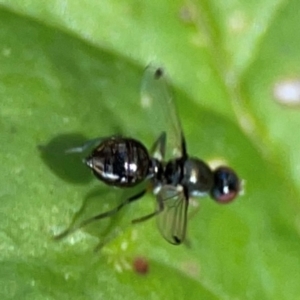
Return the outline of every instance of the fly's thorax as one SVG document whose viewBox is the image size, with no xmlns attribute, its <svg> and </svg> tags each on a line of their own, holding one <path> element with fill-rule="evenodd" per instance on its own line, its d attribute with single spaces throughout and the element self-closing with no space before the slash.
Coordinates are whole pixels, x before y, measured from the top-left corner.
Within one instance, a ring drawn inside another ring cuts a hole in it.
<svg viewBox="0 0 300 300">
<path fill-rule="evenodd" d="M 189 192 L 190 196 L 201 196 L 206 194 L 212 190 L 213 184 L 214 176 L 213 178 L 213 173 L 207 164 L 201 160 L 196 158 L 191 157 L 186 160 L 184 164 L 182 184 L 186 187 Z"/>
<path fill-rule="evenodd" d="M 92 153 L 92 154 L 85 159 L 87 166 L 91 168 L 96 177 L 107 184 L 122 187 L 127 187 L 134 186 L 144 180 L 149 175 L 150 160 L 147 149 L 139 142 L 133 139 L 123 138 L 111 138 L 101 143 Z"/>
<path fill-rule="evenodd" d="M 183 176 L 184 162 L 183 158 L 179 158 L 181 159 L 176 159 L 168 161 L 168 162 L 165 167 L 164 174 L 166 183 L 172 185 L 176 186 L 182 182 Z"/>
</svg>

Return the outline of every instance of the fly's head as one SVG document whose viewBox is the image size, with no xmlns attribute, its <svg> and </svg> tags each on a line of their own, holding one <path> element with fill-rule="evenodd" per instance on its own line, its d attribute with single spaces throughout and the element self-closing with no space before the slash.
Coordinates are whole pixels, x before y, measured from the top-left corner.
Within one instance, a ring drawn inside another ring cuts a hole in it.
<svg viewBox="0 0 300 300">
<path fill-rule="evenodd" d="M 230 202 L 234 200 L 238 195 L 241 189 L 241 182 L 237 175 L 231 168 L 222 166 L 213 171 L 213 186 L 211 190 L 211 197 L 219 203 L 225 204 Z"/>
</svg>

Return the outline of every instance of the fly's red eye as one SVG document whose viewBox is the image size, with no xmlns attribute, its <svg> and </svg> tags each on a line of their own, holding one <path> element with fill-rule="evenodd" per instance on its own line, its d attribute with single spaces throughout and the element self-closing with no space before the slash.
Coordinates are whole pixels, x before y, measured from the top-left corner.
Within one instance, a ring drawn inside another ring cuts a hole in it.
<svg viewBox="0 0 300 300">
<path fill-rule="evenodd" d="M 238 177 L 233 170 L 227 167 L 218 167 L 214 172 L 214 185 L 211 192 L 211 195 L 213 199 L 220 203 L 228 203 L 232 201 L 238 194 L 240 190 L 240 181 Z"/>
</svg>

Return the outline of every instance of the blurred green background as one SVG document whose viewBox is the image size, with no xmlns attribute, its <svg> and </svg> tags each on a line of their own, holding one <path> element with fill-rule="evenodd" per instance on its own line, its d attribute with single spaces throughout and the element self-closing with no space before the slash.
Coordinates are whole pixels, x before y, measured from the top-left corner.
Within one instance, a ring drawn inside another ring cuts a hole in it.
<svg viewBox="0 0 300 300">
<path fill-rule="evenodd" d="M 0 0 L 0 129 L 1 154 L 0 191 L 0 293 L 1 299 L 286 299 L 300 299 L 300 179 L 300 113 L 297 104 L 283 104 L 289 83 L 299 103 L 300 59 L 299 1 L 268 0 L 258 1 L 235 0 L 215 1 L 104 0 L 64 1 Z M 146 65 L 153 61 L 162 64 L 168 71 L 187 141 L 189 152 L 208 161 L 221 160 L 232 166 L 245 181 L 245 195 L 230 205 L 221 206 L 208 199 L 199 199 L 200 210 L 188 223 L 188 245 L 174 246 L 167 243 L 160 235 L 153 220 L 131 227 L 130 220 L 151 211 L 154 206 L 153 198 L 149 196 L 127 208 L 117 216 L 80 230 L 60 241 L 54 241 L 52 237 L 80 219 L 116 206 L 117 202 L 113 192 L 94 179 L 77 156 L 65 156 L 63 151 L 87 139 L 129 130 L 151 142 L 149 131 L 154 124 L 148 124 L 135 112 L 142 74 Z M 134 262 L 140 256 L 148 265 L 148 274 L 142 274 Z M 99 252 L 93 252 L 99 242 L 110 239 Z"/>
</svg>

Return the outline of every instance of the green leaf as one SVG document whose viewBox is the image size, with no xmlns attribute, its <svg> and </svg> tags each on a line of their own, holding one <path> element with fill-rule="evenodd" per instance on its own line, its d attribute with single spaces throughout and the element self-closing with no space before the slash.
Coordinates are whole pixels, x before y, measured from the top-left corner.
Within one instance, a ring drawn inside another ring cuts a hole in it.
<svg viewBox="0 0 300 300">
<path fill-rule="evenodd" d="M 0 223 L 1 247 L 0 290 L 1 299 L 295 299 L 299 298 L 300 264 L 299 216 L 300 181 L 299 154 L 300 150 L 299 85 L 300 60 L 299 1 L 185 1 L 67 1 L 40 1 L 2 0 L 0 8 L 0 90 L 1 162 Z M 211 162 L 223 161 L 234 168 L 245 182 L 245 195 L 229 206 L 220 206 L 209 200 L 201 200 L 200 211 L 188 223 L 188 245 L 174 246 L 167 243 L 160 235 L 153 221 L 131 226 L 130 220 L 152 211 L 154 206 L 152 196 L 147 196 L 112 218 L 81 229 L 60 240 L 52 238 L 67 228 L 94 214 L 114 207 L 118 203 L 114 192 L 95 180 L 82 164 L 79 156 L 66 155 L 64 151 L 88 139 L 132 130 L 134 136 L 142 136 L 151 144 L 149 127 L 155 125 L 144 122 L 136 107 L 143 70 L 152 61 L 162 64 L 168 71 L 188 144 L 189 153 Z M 296 103 L 284 103 L 286 87 L 296 90 Z M 104 241 L 104 247 L 95 252 L 95 247 Z M 146 272 L 139 264 L 144 261 Z"/>
</svg>

